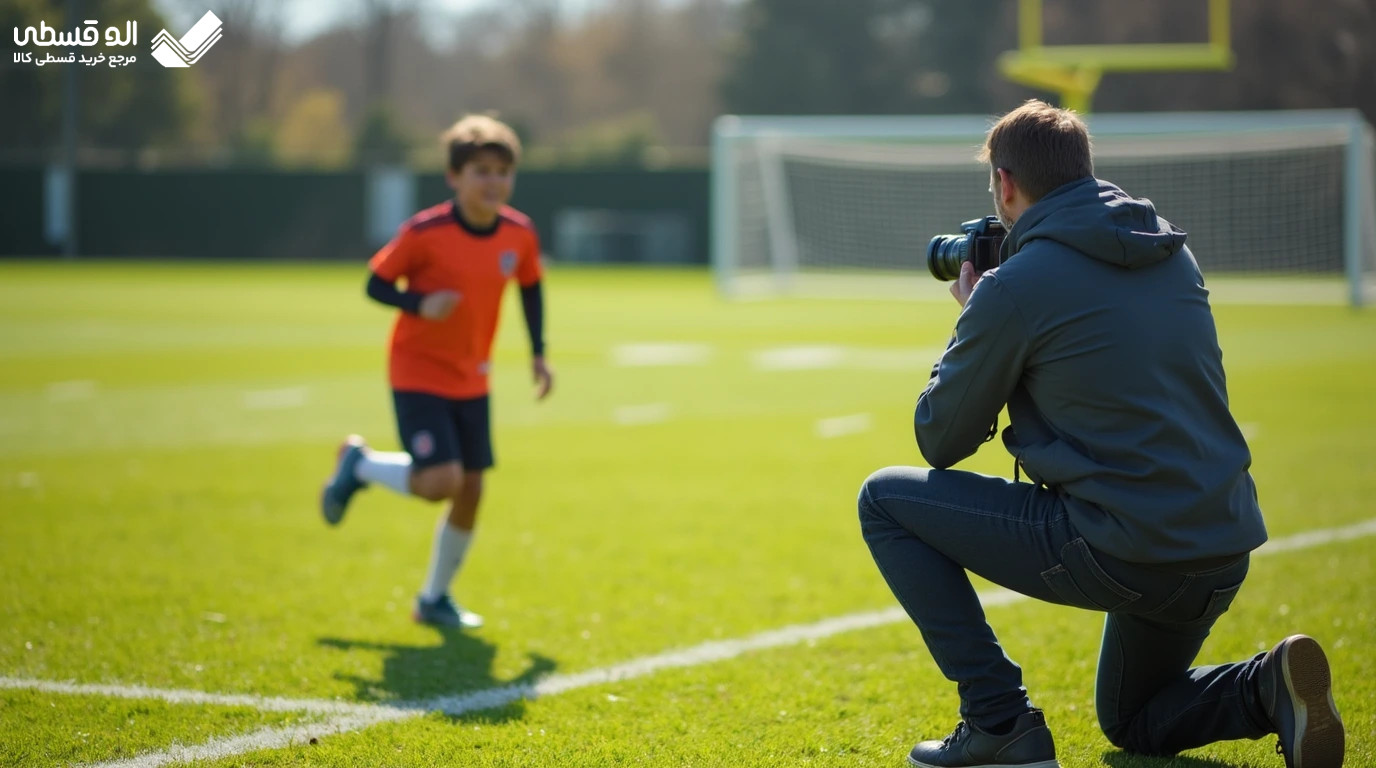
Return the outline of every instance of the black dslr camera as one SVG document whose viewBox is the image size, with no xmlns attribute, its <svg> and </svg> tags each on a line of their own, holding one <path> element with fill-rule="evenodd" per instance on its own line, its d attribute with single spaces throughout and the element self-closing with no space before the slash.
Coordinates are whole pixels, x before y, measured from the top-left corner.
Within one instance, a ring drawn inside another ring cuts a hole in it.
<svg viewBox="0 0 1376 768">
<path fill-rule="evenodd" d="M 952 281 L 959 277 L 961 264 L 966 261 L 971 262 L 977 274 L 1000 265 L 1001 261 L 1001 246 L 1008 231 L 994 215 L 961 223 L 962 235 L 936 235 L 928 244 L 926 254 L 928 269 L 935 278 L 942 281 Z"/>
</svg>

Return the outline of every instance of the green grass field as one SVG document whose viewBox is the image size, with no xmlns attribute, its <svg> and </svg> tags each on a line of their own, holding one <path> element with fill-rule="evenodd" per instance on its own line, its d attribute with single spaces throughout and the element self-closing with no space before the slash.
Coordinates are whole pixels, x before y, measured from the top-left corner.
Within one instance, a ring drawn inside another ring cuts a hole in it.
<svg viewBox="0 0 1376 768">
<path fill-rule="evenodd" d="M 720 301 L 705 273 L 555 269 L 547 279 L 550 352 L 559 377 L 551 400 L 533 402 L 518 302 L 508 301 L 493 377 L 498 469 L 490 475 L 478 535 L 457 589 L 460 599 L 488 617 L 488 627 L 468 634 L 439 632 L 408 621 L 439 510 L 374 488 L 359 496 L 341 528 L 326 529 L 314 505 L 340 437 L 356 430 L 385 450 L 397 447 L 383 365 L 389 314 L 364 300 L 362 267 L 265 265 L 0 263 L 0 766 L 160 765 L 186 758 L 219 766 L 700 766 L 900 766 L 914 740 L 945 736 L 956 720 L 956 697 L 882 582 L 857 531 L 854 495 L 872 469 L 921 461 L 911 435 L 911 407 L 957 313 L 953 302 Z M 1252 442 L 1258 484 L 1273 539 L 1357 525 L 1376 518 L 1376 310 L 1230 305 L 1216 309 L 1235 414 Z M 1251 655 L 1296 630 L 1316 635 L 1330 652 L 1349 743 L 1347 766 L 1376 766 L 1376 537 L 1354 536 L 1259 556 L 1241 596 L 1204 648 L 1203 662 Z M 1002 601 L 988 615 L 1054 728 L 1064 767 L 1279 767 L 1272 740 L 1221 744 L 1168 761 L 1125 756 L 1098 732 L 1091 701 L 1100 616 L 1026 601 Z M 451 696 L 543 680 L 539 698 L 497 697 L 489 709 Z M 760 634 L 857 614 L 873 620 L 853 630 Z M 993 444 L 963 466 L 1006 475 L 1012 461 Z M 616 667 L 649 656 L 660 668 Z M 613 667 L 624 679 L 579 676 Z"/>
</svg>

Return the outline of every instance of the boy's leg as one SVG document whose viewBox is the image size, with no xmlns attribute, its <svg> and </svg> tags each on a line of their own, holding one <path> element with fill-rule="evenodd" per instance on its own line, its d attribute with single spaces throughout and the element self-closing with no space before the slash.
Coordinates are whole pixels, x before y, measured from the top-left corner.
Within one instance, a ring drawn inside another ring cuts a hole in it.
<svg viewBox="0 0 1376 768">
<path fill-rule="evenodd" d="M 395 391 L 393 395 L 399 437 L 406 454 L 368 452 L 369 461 L 360 462 L 360 473 L 369 482 L 381 482 L 399 493 L 417 496 L 430 501 L 439 501 L 451 498 L 458 492 L 462 455 L 459 437 L 451 415 L 450 400 L 433 394 L 417 392 Z"/>
<path fill-rule="evenodd" d="M 463 460 L 462 481 L 451 497 L 449 509 L 438 523 L 425 584 L 417 602 L 416 615 L 418 619 L 432 623 L 470 627 L 481 626 L 483 620 L 481 616 L 465 610 L 453 602 L 449 595 L 452 583 L 461 567 L 472 539 L 483 488 L 483 472 L 494 464 L 491 442 L 489 403 L 486 396 L 476 399 L 452 401 L 448 403 L 451 422 L 456 436 L 459 454 Z"/>
<path fill-rule="evenodd" d="M 322 513 L 328 523 L 334 526 L 341 521 L 353 494 L 371 484 L 379 484 L 403 495 L 413 495 L 432 501 L 454 498 L 458 492 L 461 475 L 458 440 L 449 412 L 448 400 L 430 394 L 413 392 L 393 392 L 399 435 L 408 452 L 379 452 L 368 449 L 362 437 L 353 434 L 340 446 L 335 473 L 326 484 L 321 497 Z"/>
<path fill-rule="evenodd" d="M 448 524 L 458 529 L 470 532 L 474 530 L 483 491 L 484 469 L 475 470 L 463 469 L 461 486 L 452 498 L 445 518 Z"/>
<path fill-rule="evenodd" d="M 1062 548 L 1075 536 L 1057 495 L 1033 485 L 968 472 L 891 466 L 868 477 L 858 498 L 863 535 L 885 580 L 918 628 L 942 673 L 959 686 L 962 720 L 984 729 L 996 729 L 1032 709 L 1017 665 L 1004 654 L 985 618 L 983 609 L 967 575 L 967 569 L 1005 587 L 1047 601 L 1066 602 L 1052 591 L 1041 574 L 1060 565 Z"/>
<path fill-rule="evenodd" d="M 491 431 L 489 397 L 485 395 L 477 398 L 449 401 L 450 414 L 462 463 L 462 484 L 452 496 L 447 519 L 451 526 L 471 533 L 474 528 L 483 491 L 483 474 L 495 465 Z"/>
<path fill-rule="evenodd" d="M 461 567 L 472 540 L 477 511 L 482 492 L 483 471 L 463 471 L 463 481 L 461 487 L 451 501 L 448 509 L 438 522 L 425 584 L 420 594 L 422 601 L 433 602 L 448 594 L 452 583 Z"/>
<path fill-rule="evenodd" d="M 382 452 L 369 449 L 364 445 L 362 455 L 354 469 L 354 474 L 357 480 L 366 484 L 377 484 L 403 495 L 413 495 L 412 483 L 413 461 L 411 456 L 404 452 Z"/>
</svg>

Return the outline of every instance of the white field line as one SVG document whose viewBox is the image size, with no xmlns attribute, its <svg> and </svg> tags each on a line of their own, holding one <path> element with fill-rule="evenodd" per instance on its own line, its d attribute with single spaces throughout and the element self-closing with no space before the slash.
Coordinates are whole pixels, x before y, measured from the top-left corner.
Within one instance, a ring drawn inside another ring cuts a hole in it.
<svg viewBox="0 0 1376 768">
<path fill-rule="evenodd" d="M 295 745 L 306 744 L 326 736 L 354 732 L 391 720 L 396 720 L 423 714 L 416 711 L 376 707 L 376 711 L 339 715 L 323 722 L 265 729 L 192 746 L 174 744 L 164 751 L 145 753 L 128 759 L 93 764 L 89 768 L 155 768 L 159 766 L 214 760 L 255 751 L 287 748 Z"/>
<path fill-rule="evenodd" d="M 815 425 L 815 432 L 821 439 L 831 439 L 865 432 L 872 428 L 872 419 L 869 413 L 860 413 L 845 416 L 826 418 L 818 420 Z"/>
<path fill-rule="evenodd" d="M 245 391 L 242 396 L 242 405 L 245 410 L 279 410 L 295 408 L 304 406 L 309 398 L 310 388 L 305 386 L 261 390 Z"/>
<path fill-rule="evenodd" d="M 714 354 L 713 345 L 698 343 L 627 343 L 614 346 L 610 354 L 612 366 L 621 367 L 697 366 L 706 364 Z"/>
<path fill-rule="evenodd" d="M 125 760 L 95 764 L 89 768 L 145 768 L 201 760 L 220 759 L 252 751 L 283 748 L 326 735 L 348 733 L 388 721 L 408 718 L 434 711 L 455 715 L 503 706 L 519 700 L 553 695 L 592 686 L 647 676 L 663 670 L 690 667 L 734 658 L 750 652 L 795 645 L 836 635 L 907 621 L 906 613 L 896 608 L 838 616 L 809 624 L 792 625 L 733 640 L 715 641 L 579 673 L 550 675 L 535 683 L 512 685 L 391 705 L 350 704 L 325 700 L 292 699 L 143 688 L 138 686 L 94 685 L 0 678 L 0 688 L 26 688 L 59 693 L 105 695 L 127 698 L 154 698 L 175 703 L 257 707 L 269 711 L 300 711 L 334 716 L 320 723 L 271 728 L 190 747 L 176 745 L 164 751 L 147 753 Z M 1271 541 L 1254 552 L 1254 556 L 1266 556 L 1376 535 L 1376 518 L 1352 525 L 1306 532 Z M 1002 588 L 979 593 L 984 607 L 1005 605 L 1028 599 L 1022 595 Z"/>
<path fill-rule="evenodd" d="M 792 346 L 771 348 L 757 351 L 751 355 L 752 364 L 756 369 L 764 371 L 787 371 L 832 369 L 841 367 L 846 357 L 846 348 L 834 346 Z"/>
<path fill-rule="evenodd" d="M 96 396 L 98 387 L 96 381 L 86 380 L 69 380 L 49 384 L 45 389 L 45 398 L 50 402 L 67 402 L 91 399 Z"/>
<path fill-rule="evenodd" d="M 48 693 L 148 700 L 158 700 L 173 704 L 236 707 L 248 708 L 269 712 L 300 712 L 324 715 L 337 715 L 350 714 L 377 709 L 376 705 L 371 705 L 321 699 L 310 699 L 271 697 L 243 694 L 220 694 L 191 690 L 161 689 L 139 686 L 104 684 L 80 684 L 69 682 L 34 680 L 0 676 L 0 689 L 25 689 Z"/>
<path fill-rule="evenodd" d="M 761 349 L 750 353 L 749 359 L 754 369 L 762 371 L 799 371 L 841 369 L 873 371 L 890 371 L 929 370 L 934 361 L 938 360 L 944 352 L 945 347 L 899 348 L 864 348 L 841 346 L 786 346 Z"/>
<path fill-rule="evenodd" d="M 656 424 L 668 421 L 672 413 L 672 409 L 669 403 L 650 403 L 646 404 L 617 406 L 613 412 L 613 422 L 619 426 L 639 426 Z"/>
<path fill-rule="evenodd" d="M 1253 552 L 1253 556 L 1269 555 L 1310 548 L 1338 541 L 1346 541 L 1376 535 L 1376 518 L 1363 522 L 1338 528 L 1320 529 L 1294 534 L 1285 538 L 1270 540 L 1257 550 Z"/>
</svg>

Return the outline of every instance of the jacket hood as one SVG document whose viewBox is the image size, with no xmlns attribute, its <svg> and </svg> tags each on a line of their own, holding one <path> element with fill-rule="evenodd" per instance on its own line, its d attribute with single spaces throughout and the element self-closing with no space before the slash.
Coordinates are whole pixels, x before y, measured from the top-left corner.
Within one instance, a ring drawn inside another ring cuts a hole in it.
<svg viewBox="0 0 1376 768">
<path fill-rule="evenodd" d="M 1180 250 L 1185 245 L 1186 233 L 1158 216 L 1150 200 L 1132 198 L 1113 184 L 1089 176 L 1058 188 L 1028 208 L 1016 222 L 1009 235 L 1005 247 L 1020 250 L 1033 240 L 1044 239 L 1054 240 L 1088 257 L 1124 268 L 1135 269 L 1161 262 Z"/>
</svg>

